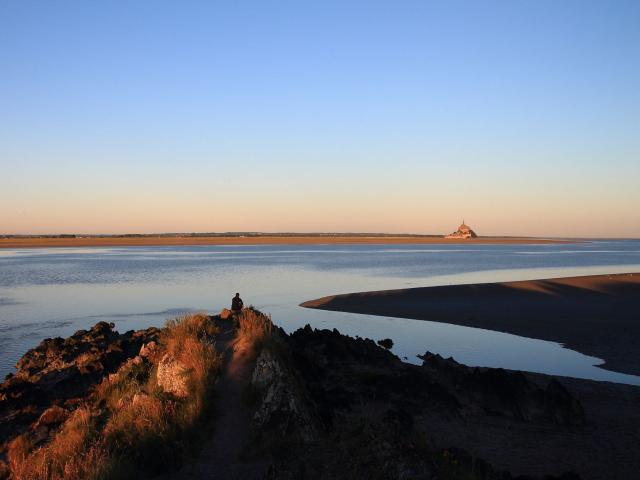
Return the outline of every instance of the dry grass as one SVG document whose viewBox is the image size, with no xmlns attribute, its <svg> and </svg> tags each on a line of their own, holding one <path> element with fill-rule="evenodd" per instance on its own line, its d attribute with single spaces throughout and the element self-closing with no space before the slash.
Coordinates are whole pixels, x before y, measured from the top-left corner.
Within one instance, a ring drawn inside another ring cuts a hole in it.
<svg viewBox="0 0 640 480">
<path fill-rule="evenodd" d="M 183 458 L 208 408 L 214 381 L 221 366 L 221 360 L 215 349 L 213 339 L 218 330 L 211 319 L 203 314 L 190 314 L 167 322 L 160 339 L 161 356 L 168 353 L 183 365 L 189 377 L 189 395 L 185 398 L 177 398 L 160 390 L 153 372 L 157 366 L 141 359 L 124 364 L 114 377 L 104 379 L 86 405 L 77 409 L 52 438 L 42 446 L 34 448 L 27 434 L 17 437 L 9 447 L 8 458 L 12 475 L 16 480 L 39 479 L 55 480 L 62 479 L 99 479 L 136 477 L 141 473 L 159 473 L 176 466 Z"/>
<path fill-rule="evenodd" d="M 206 314 L 189 314 L 177 319 L 168 321 L 166 327 L 161 336 L 161 342 L 168 353 L 178 360 L 189 373 L 190 401 L 184 405 L 180 412 L 179 422 L 185 425 L 191 424 L 204 413 L 205 405 L 214 381 L 221 367 L 221 357 L 216 353 L 213 337 L 219 333 L 219 329 Z"/>
<path fill-rule="evenodd" d="M 31 446 L 29 441 L 25 435 L 16 438 L 10 445 L 8 455 L 10 468 L 14 479 L 18 480 L 35 479 L 47 479 L 51 480 L 64 479 L 82 479 L 103 477 L 108 472 L 109 462 L 107 454 L 97 437 L 96 420 L 88 408 L 78 408 L 65 423 L 62 428 L 49 443 L 30 452 Z"/>
<path fill-rule="evenodd" d="M 158 395 L 139 394 L 129 403 L 124 407 L 114 412 L 108 420 L 103 431 L 103 441 L 107 448 L 118 461 L 118 468 L 126 474 L 113 475 L 117 477 L 129 476 L 137 470 L 145 470 L 152 473 L 159 473 L 165 468 L 170 468 L 180 461 L 181 451 L 171 451 L 172 442 L 179 441 L 187 426 L 179 423 L 177 412 L 181 407 L 176 400 L 169 397 L 163 398 Z"/>
<path fill-rule="evenodd" d="M 121 366 L 114 378 L 111 380 L 105 380 L 96 388 L 95 397 L 101 401 L 103 405 L 112 411 L 116 411 L 126 402 L 132 399 L 135 394 L 144 391 L 148 384 L 151 370 L 151 365 L 145 362 L 131 363 Z"/>
<path fill-rule="evenodd" d="M 206 341 L 219 333 L 219 329 L 210 317 L 204 313 L 190 313 L 174 319 L 168 320 L 161 335 L 161 342 L 168 352 L 172 354 L 181 353 L 185 342 L 189 340 Z"/>
<path fill-rule="evenodd" d="M 254 351 L 258 351 L 263 344 L 272 337 L 274 327 L 270 316 L 264 314 L 252 307 L 242 309 L 242 311 L 238 318 L 237 343 L 251 346 Z"/>
</svg>

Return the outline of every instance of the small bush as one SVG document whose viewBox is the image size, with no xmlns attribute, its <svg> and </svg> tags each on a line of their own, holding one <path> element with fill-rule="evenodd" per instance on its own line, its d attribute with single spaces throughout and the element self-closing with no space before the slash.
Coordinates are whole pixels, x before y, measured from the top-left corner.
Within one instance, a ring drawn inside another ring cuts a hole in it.
<svg viewBox="0 0 640 480">
<path fill-rule="evenodd" d="M 393 339 L 387 338 L 386 339 L 382 339 L 377 341 L 377 344 L 382 347 L 388 350 L 392 348 L 394 344 L 392 340 Z"/>
</svg>

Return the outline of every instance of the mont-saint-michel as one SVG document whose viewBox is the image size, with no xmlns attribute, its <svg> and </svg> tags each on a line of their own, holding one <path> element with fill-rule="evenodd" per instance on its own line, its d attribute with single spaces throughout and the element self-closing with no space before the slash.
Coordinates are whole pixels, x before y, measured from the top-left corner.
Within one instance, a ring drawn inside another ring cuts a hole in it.
<svg viewBox="0 0 640 480">
<path fill-rule="evenodd" d="M 444 238 L 449 239 L 465 239 L 478 238 L 478 235 L 469 227 L 465 223 L 463 219 L 462 223 L 455 232 L 444 236 Z"/>
</svg>

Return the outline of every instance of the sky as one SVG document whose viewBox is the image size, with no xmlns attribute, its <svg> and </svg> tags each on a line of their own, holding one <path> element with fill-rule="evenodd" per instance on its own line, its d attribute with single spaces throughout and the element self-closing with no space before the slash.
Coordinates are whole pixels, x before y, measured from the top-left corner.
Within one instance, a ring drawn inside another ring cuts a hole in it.
<svg viewBox="0 0 640 480">
<path fill-rule="evenodd" d="M 266 231 L 449 233 L 464 219 L 481 235 L 640 237 L 640 2 L 634 0 L 430 1 L 159 1 L 65 1 L 0 0 L 0 234 Z"/>
</svg>

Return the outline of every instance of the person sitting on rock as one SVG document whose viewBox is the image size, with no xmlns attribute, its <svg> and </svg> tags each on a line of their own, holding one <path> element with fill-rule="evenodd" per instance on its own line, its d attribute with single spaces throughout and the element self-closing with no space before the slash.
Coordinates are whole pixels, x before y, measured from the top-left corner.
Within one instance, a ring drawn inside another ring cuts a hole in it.
<svg viewBox="0 0 640 480">
<path fill-rule="evenodd" d="M 243 307 L 243 302 L 241 298 L 239 293 L 236 293 L 234 298 L 232 300 L 231 312 L 237 317 L 241 312 Z"/>
</svg>

